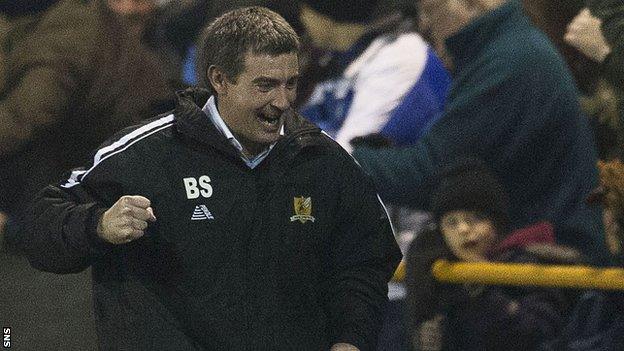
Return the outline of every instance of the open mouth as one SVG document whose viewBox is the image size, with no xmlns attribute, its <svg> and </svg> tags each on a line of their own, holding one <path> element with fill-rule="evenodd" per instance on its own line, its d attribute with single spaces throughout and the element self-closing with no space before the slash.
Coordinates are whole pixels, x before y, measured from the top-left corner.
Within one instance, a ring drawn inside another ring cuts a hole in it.
<svg viewBox="0 0 624 351">
<path fill-rule="evenodd" d="M 479 247 L 479 242 L 477 241 L 469 241 L 467 242 L 466 242 L 462 245 L 465 249 L 469 250 L 473 250 Z"/>
<path fill-rule="evenodd" d="M 281 115 L 277 114 L 273 114 L 269 115 L 262 113 L 258 113 L 258 119 L 266 126 L 272 129 L 277 128 L 279 125 Z"/>
</svg>

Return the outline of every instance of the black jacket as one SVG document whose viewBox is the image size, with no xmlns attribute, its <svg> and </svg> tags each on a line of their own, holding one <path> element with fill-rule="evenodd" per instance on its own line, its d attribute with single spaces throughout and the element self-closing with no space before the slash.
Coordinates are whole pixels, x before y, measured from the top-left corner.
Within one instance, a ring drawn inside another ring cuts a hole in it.
<svg viewBox="0 0 624 351">
<path fill-rule="evenodd" d="M 381 309 L 387 298 L 387 283 L 400 258 L 386 214 L 370 181 L 345 151 L 308 122 L 297 116 L 288 117 L 285 127 L 286 136 L 279 141 L 265 160 L 253 170 L 245 165 L 235 150 L 215 128 L 200 108 L 209 97 L 205 91 L 187 91 L 180 94 L 175 111 L 122 131 L 95 153 L 94 164 L 86 170 L 73 172 L 73 179 L 44 189 L 35 201 L 33 226 L 25 249 L 34 268 L 59 273 L 77 272 L 92 265 L 96 321 L 101 349 L 130 350 L 321 350 L 336 342 L 349 342 L 365 350 L 373 349 L 381 320 Z M 122 195 L 142 195 L 151 200 L 157 221 L 149 227 L 144 237 L 129 244 L 113 246 L 100 240 L 95 233 L 97 218 Z M 203 176 L 209 176 L 203 194 L 184 187 Z M 310 198 L 312 206 L 296 211 L 295 198 Z"/>
</svg>

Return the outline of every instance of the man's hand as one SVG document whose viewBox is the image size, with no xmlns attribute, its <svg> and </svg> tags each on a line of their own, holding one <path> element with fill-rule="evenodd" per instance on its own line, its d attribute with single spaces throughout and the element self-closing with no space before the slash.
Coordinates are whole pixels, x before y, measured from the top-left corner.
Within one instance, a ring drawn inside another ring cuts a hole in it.
<svg viewBox="0 0 624 351">
<path fill-rule="evenodd" d="M 154 222 L 156 219 L 153 213 L 150 200 L 141 196 L 122 196 L 116 203 L 103 214 L 99 221 L 97 228 L 97 233 L 99 237 L 108 242 L 114 244 L 125 244 L 144 236 L 144 230 L 148 227 L 148 222 Z"/>
<path fill-rule="evenodd" d="M 334 344 L 331 348 L 330 351 L 358 351 L 360 350 L 356 347 L 350 344 L 344 343 L 336 343 L 338 344 Z"/>
<path fill-rule="evenodd" d="M 566 42 L 580 51 L 589 58 L 600 63 L 603 62 L 606 57 L 612 50 L 605 39 L 601 28 L 602 20 L 592 15 L 588 8 L 584 8 L 571 22 L 568 26 L 564 38 Z"/>
</svg>

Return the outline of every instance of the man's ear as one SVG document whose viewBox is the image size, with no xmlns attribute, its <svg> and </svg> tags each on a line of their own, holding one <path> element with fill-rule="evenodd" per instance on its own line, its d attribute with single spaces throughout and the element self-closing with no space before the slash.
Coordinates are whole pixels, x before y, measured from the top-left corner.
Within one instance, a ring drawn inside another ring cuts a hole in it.
<svg viewBox="0 0 624 351">
<path fill-rule="evenodd" d="M 227 94 L 228 81 L 225 72 L 217 66 L 211 65 L 207 71 L 208 80 L 211 85 L 218 95 L 223 95 Z"/>
</svg>

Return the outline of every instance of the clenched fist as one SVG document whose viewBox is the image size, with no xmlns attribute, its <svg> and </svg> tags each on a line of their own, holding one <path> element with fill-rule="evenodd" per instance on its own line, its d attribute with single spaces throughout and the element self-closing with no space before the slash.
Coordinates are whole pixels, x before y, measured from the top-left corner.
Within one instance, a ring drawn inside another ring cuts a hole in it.
<svg viewBox="0 0 624 351">
<path fill-rule="evenodd" d="M 122 196 L 116 203 L 103 214 L 98 223 L 97 229 L 97 233 L 99 237 L 108 242 L 114 244 L 126 244 L 143 236 L 149 222 L 153 222 L 157 219 L 154 215 L 150 200 L 141 196 Z"/>
</svg>

